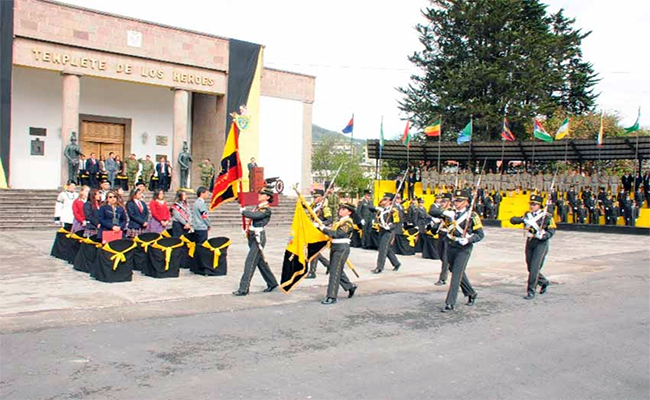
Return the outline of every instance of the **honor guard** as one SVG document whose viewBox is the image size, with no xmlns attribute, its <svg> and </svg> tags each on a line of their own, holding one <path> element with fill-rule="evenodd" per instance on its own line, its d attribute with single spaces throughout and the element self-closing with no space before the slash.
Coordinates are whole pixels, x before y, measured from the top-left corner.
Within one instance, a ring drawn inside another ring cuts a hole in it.
<svg viewBox="0 0 650 400">
<path fill-rule="evenodd" d="M 348 292 L 348 298 L 352 298 L 357 290 L 357 285 L 351 283 L 344 270 L 350 251 L 350 242 L 354 229 L 353 221 L 351 217 L 356 209 L 352 204 L 346 203 L 340 203 L 338 213 L 340 219 L 330 228 L 320 226 L 321 231 L 332 238 L 330 244 L 329 281 L 326 299 L 321 302 L 325 305 L 336 304 L 339 286 Z"/>
<path fill-rule="evenodd" d="M 394 271 L 398 271 L 401 265 L 392 248 L 392 243 L 395 237 L 395 232 L 401 221 L 398 209 L 392 206 L 394 195 L 390 193 L 386 193 L 380 203 L 380 207 L 376 207 L 377 211 L 376 219 L 379 225 L 379 229 L 380 239 L 378 252 L 377 267 L 372 272 L 378 274 L 383 271 L 387 257 L 393 266 Z"/>
<path fill-rule="evenodd" d="M 453 214 L 453 210 L 451 206 L 452 198 L 452 193 L 440 193 L 436 198 L 436 204 L 432 205 L 429 210 L 429 215 L 433 217 L 434 229 L 437 229 L 440 242 L 440 248 L 441 270 L 438 281 L 434 284 L 437 286 L 441 286 L 446 284 L 449 268 L 447 257 L 447 251 L 446 236 L 448 232 L 447 223 L 451 224 L 451 217 L 443 215 L 443 211 L 449 211 Z"/>
<path fill-rule="evenodd" d="M 440 214 L 449 219 L 448 232 L 446 237 L 447 253 L 447 259 L 452 276 L 444 308 L 441 312 L 450 312 L 454 310 L 459 287 L 468 299 L 467 306 L 473 306 L 477 297 L 477 293 L 472 286 L 465 272 L 466 267 L 470 258 L 474 243 L 481 241 L 484 237 L 483 226 L 479 217 L 470 207 L 469 200 L 472 194 L 468 189 L 454 191 L 454 211 L 448 210 L 444 211 Z"/>
<path fill-rule="evenodd" d="M 374 216 L 373 216 L 376 211 L 373 204 L 372 194 L 370 190 L 365 190 L 363 198 L 359 202 L 358 209 L 358 213 L 361 217 L 362 231 L 362 248 L 366 249 L 371 248 L 371 233 L 373 222 Z"/>
<path fill-rule="evenodd" d="M 310 206 L 319 219 L 327 226 L 331 225 L 332 219 L 332 213 L 327 199 L 324 195 L 324 191 L 316 188 L 312 193 L 313 201 Z M 306 279 L 315 279 L 318 262 L 321 262 L 328 269 L 330 265 L 330 261 L 320 253 L 310 262 L 309 268 L 309 272 Z"/>
<path fill-rule="evenodd" d="M 527 239 L 526 243 L 525 252 L 527 266 L 529 273 L 527 288 L 527 294 L 524 299 L 530 300 L 535 297 L 536 289 L 539 284 L 540 288 L 540 294 L 545 294 L 550 283 L 541 273 L 544 262 L 549 249 L 549 240 L 555 233 L 556 225 L 551 214 L 541 208 L 543 197 L 536 195 L 531 195 L 529 205 L 531 210 L 522 217 L 512 217 L 510 221 L 513 224 L 524 224 Z"/>
<path fill-rule="evenodd" d="M 244 296 L 248 294 L 251 282 L 256 268 L 258 268 L 268 287 L 263 292 L 270 292 L 277 288 L 278 284 L 264 256 L 263 251 L 266 241 L 265 226 L 269 223 L 271 216 L 271 210 L 268 202 L 272 202 L 274 194 L 271 188 L 263 188 L 259 193 L 258 198 L 259 204 L 253 211 L 249 211 L 242 207 L 240 210 L 242 215 L 246 218 L 250 219 L 251 223 L 247 229 L 247 233 L 249 252 L 245 261 L 245 268 L 240 283 L 239 290 L 232 293 L 236 296 Z"/>
</svg>

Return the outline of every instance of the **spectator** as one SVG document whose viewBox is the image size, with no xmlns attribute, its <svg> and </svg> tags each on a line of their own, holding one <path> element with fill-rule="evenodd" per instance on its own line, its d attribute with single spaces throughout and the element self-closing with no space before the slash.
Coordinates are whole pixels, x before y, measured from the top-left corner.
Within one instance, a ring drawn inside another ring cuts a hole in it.
<svg viewBox="0 0 650 400">
<path fill-rule="evenodd" d="M 72 227 L 72 232 L 77 232 L 84 229 L 86 224 L 86 221 L 84 209 L 84 205 L 88 198 L 89 190 L 90 190 L 88 186 L 83 186 L 79 192 L 77 199 L 73 203 L 73 213 L 74 219 Z"/>
<path fill-rule="evenodd" d="M 143 190 L 136 188 L 131 193 L 128 201 L 126 205 L 127 214 L 129 220 L 128 224 L 127 237 L 133 238 L 137 236 L 147 228 L 149 219 L 149 211 L 147 206 L 143 199 Z"/>
<path fill-rule="evenodd" d="M 99 184 L 99 194 L 100 192 L 102 202 L 104 202 L 106 200 L 106 196 L 110 189 L 110 182 L 109 184 L 107 180 L 105 181 L 101 181 Z"/>
<path fill-rule="evenodd" d="M 102 238 L 103 232 L 111 230 L 117 232 L 125 230 L 127 225 L 126 214 L 123 208 L 118 205 L 117 200 L 117 193 L 113 191 L 109 191 L 106 196 L 106 200 L 105 201 L 98 211 L 99 228 L 98 233 L 99 237 Z"/>
<path fill-rule="evenodd" d="M 168 191 L 169 186 L 168 180 L 169 181 L 171 177 L 171 169 L 167 161 L 165 156 L 161 156 L 160 161 L 156 165 L 155 170 L 156 168 L 156 175 L 158 178 L 158 188 L 164 191 Z"/>
<path fill-rule="evenodd" d="M 101 193 L 96 189 L 91 189 L 88 198 L 88 200 L 84 203 L 85 227 L 84 237 L 89 237 L 97 234 L 100 224 L 98 216 L 99 209 L 102 203 L 101 198 Z"/>
<path fill-rule="evenodd" d="M 154 191 L 153 198 L 151 201 L 149 206 L 151 214 L 151 219 L 148 230 L 150 232 L 162 233 L 164 231 L 169 228 L 170 221 L 171 217 L 169 208 L 164 199 L 164 192 L 161 188 Z"/>
<path fill-rule="evenodd" d="M 117 158 L 114 152 L 110 152 L 108 158 L 105 162 L 105 168 L 107 172 L 108 176 L 108 180 L 111 186 L 111 187 L 115 188 L 115 181 L 117 174 L 119 170 L 118 167 Z"/>
<path fill-rule="evenodd" d="M 72 225 L 74 221 L 73 206 L 73 202 L 77 199 L 78 195 L 76 192 L 76 185 L 73 180 L 69 180 L 64 190 L 58 195 L 55 207 L 55 212 L 54 221 L 58 224 L 62 224 L 64 229 L 68 231 L 72 230 Z"/>
<path fill-rule="evenodd" d="M 86 171 L 89 176 L 89 186 L 92 188 L 98 188 L 98 175 L 100 171 L 99 163 L 96 157 L 95 153 L 90 153 L 90 157 L 86 161 Z"/>
<path fill-rule="evenodd" d="M 190 232 L 190 217 L 189 206 L 187 202 L 187 193 L 183 191 L 178 191 L 174 203 L 171 207 L 172 231 L 172 237 L 179 237 Z"/>
<path fill-rule="evenodd" d="M 197 199 L 194 205 L 192 216 L 192 224 L 196 237 L 196 244 L 202 244 L 208 239 L 208 232 L 211 228 L 208 208 L 205 202 L 210 194 L 205 187 L 199 187 L 197 191 Z"/>
<path fill-rule="evenodd" d="M 625 175 L 621 178 L 621 182 L 624 190 L 628 193 L 630 193 L 632 189 L 632 186 L 634 179 L 630 174 L 629 171 L 626 171 Z"/>
</svg>

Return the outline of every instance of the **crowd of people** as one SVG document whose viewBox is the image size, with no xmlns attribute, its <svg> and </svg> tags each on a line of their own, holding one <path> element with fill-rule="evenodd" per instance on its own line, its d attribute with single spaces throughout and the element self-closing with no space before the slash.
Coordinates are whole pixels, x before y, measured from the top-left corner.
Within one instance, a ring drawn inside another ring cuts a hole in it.
<svg viewBox="0 0 650 400">
<path fill-rule="evenodd" d="M 108 179 L 101 179 L 96 189 L 83 184 L 78 190 L 75 181 L 69 181 L 62 192 L 57 197 L 54 220 L 67 231 L 74 232 L 83 237 L 97 236 L 101 238 L 105 231 L 121 232 L 125 238 L 133 238 L 145 232 L 163 233 L 165 231 L 170 232 L 172 237 L 179 237 L 193 230 L 196 234 L 198 244 L 203 243 L 207 238 L 210 222 L 206 201 L 210 196 L 208 189 L 202 186 L 197 189 L 197 199 L 192 209 L 189 205 L 186 191 L 177 191 L 173 204 L 166 203 L 164 189 L 158 188 L 150 192 L 143 181 L 137 181 L 127 198 L 122 185 L 112 189 Z M 147 201 L 148 192 L 152 197 Z"/>
</svg>

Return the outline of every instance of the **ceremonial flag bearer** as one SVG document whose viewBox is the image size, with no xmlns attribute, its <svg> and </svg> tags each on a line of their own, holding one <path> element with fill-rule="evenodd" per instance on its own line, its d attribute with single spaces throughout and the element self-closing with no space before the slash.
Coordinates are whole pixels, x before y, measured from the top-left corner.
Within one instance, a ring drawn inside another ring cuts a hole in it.
<svg viewBox="0 0 650 400">
<path fill-rule="evenodd" d="M 339 207 L 338 214 L 341 219 L 330 228 L 321 225 L 319 228 L 325 234 L 331 237 L 331 246 L 329 272 L 329 282 L 327 294 L 327 298 L 321 302 L 323 305 L 336 304 L 339 285 L 348 292 L 348 298 L 353 297 L 358 286 L 351 283 L 344 271 L 344 268 L 350 252 L 350 240 L 354 231 L 354 224 L 351 215 L 355 212 L 356 208 L 351 204 L 347 203 L 341 203 Z"/>
<path fill-rule="evenodd" d="M 540 208 L 543 201 L 542 196 L 533 194 L 530 198 L 530 211 L 526 213 L 523 217 L 512 217 L 510 221 L 513 225 L 523 224 L 526 231 L 527 240 L 525 250 L 526 261 L 529 274 L 527 288 L 527 294 L 524 298 L 529 301 L 534 298 L 537 286 L 540 285 L 540 294 L 545 294 L 550 283 L 542 274 L 541 272 L 549 246 L 549 240 L 555 233 L 556 225 L 551 214 Z"/>
<path fill-rule="evenodd" d="M 436 217 L 445 216 L 449 224 L 446 239 L 447 262 L 452 275 L 445 305 L 441 312 L 450 312 L 454 310 L 459 287 L 468 299 L 467 306 L 473 306 L 477 297 L 477 293 L 473 288 L 465 272 L 466 267 L 470 258 L 474 243 L 481 241 L 484 237 L 484 233 L 482 223 L 477 213 L 470 209 L 469 202 L 471 194 L 469 189 L 455 190 L 453 202 L 455 211 L 445 210 L 434 211 Z"/>
</svg>

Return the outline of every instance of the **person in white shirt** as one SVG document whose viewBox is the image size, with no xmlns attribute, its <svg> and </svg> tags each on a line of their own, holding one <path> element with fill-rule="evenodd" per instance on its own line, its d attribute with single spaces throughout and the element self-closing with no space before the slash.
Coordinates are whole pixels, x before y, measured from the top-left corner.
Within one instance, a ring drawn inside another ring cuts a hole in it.
<svg viewBox="0 0 650 400">
<path fill-rule="evenodd" d="M 70 231 L 74 222 L 73 205 L 78 196 L 76 192 L 76 185 L 73 180 L 69 180 L 63 191 L 58 195 L 55 207 L 55 211 L 54 220 L 56 224 L 60 225 L 62 224 L 64 229 Z"/>
</svg>

